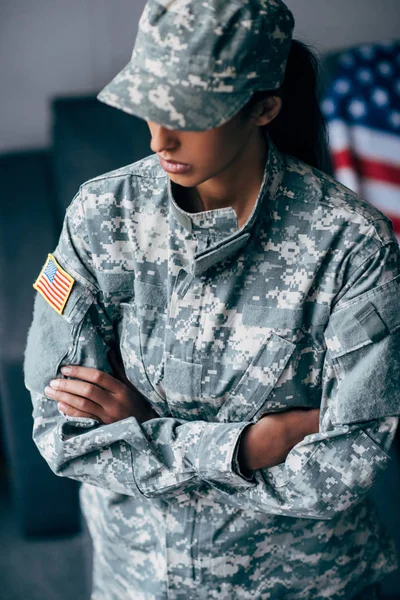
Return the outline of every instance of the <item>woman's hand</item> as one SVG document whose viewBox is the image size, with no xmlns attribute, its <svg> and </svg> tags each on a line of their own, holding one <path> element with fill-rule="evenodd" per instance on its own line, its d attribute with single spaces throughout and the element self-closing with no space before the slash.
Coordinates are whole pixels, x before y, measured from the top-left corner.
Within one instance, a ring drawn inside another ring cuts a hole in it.
<svg viewBox="0 0 400 600">
<path fill-rule="evenodd" d="M 59 407 L 66 415 L 76 417 L 87 417 L 99 419 L 103 424 L 110 424 L 128 417 L 133 416 L 141 423 L 160 416 L 151 407 L 147 400 L 130 382 L 127 378 L 122 363 L 122 359 L 118 359 L 114 350 L 110 350 L 109 358 L 115 377 L 97 369 L 73 365 L 69 365 L 61 368 L 62 373 L 75 379 L 55 379 L 50 382 L 51 387 L 45 387 L 45 394 L 59 403 Z"/>
<path fill-rule="evenodd" d="M 243 471 L 271 467 L 284 462 L 291 449 L 308 435 L 319 432 L 319 409 L 293 409 L 283 412 L 266 415 L 256 423 L 245 429 L 240 439 L 238 458 L 239 464 Z"/>
</svg>

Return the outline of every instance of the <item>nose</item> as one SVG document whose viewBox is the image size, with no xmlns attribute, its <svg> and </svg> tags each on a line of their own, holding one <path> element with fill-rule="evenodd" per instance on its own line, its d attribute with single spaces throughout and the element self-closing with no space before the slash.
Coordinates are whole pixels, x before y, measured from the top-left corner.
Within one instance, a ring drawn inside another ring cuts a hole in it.
<svg viewBox="0 0 400 600">
<path fill-rule="evenodd" d="M 151 141 L 150 146 L 152 151 L 159 154 L 166 150 L 170 150 L 175 148 L 177 144 L 177 140 L 174 131 L 166 128 L 164 126 L 152 123 L 150 124 L 148 123 L 150 129 L 151 135 Z"/>
</svg>

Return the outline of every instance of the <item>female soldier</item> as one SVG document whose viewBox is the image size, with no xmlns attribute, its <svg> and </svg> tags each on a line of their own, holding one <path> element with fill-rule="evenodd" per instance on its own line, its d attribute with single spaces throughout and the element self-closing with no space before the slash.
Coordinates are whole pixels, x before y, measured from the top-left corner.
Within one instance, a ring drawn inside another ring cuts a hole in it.
<svg viewBox="0 0 400 600">
<path fill-rule="evenodd" d="M 84 183 L 68 208 L 57 249 L 50 254 L 34 286 L 38 291 L 25 357 L 25 381 L 34 401 L 34 441 L 55 473 L 81 481 L 81 503 L 94 543 L 94 600 L 299 599 L 375 598 L 375 584 L 396 567 L 395 549 L 365 496 L 386 463 L 399 416 L 400 394 L 397 384 L 400 317 L 400 252 L 388 218 L 320 170 L 324 144 L 323 127 L 316 97 L 316 63 L 306 46 L 292 41 L 293 16 L 280 0 L 225 1 L 149 0 L 142 15 L 131 61 L 99 95 L 102 101 L 147 120 L 152 136 L 150 157 Z"/>
</svg>

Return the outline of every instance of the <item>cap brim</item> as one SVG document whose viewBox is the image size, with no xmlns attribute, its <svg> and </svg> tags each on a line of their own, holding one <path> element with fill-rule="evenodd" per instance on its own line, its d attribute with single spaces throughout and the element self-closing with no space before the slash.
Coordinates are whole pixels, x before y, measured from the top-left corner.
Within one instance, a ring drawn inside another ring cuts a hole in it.
<svg viewBox="0 0 400 600">
<path fill-rule="evenodd" d="M 97 99 L 106 104 L 143 119 L 151 121 L 173 130 L 182 130 L 199 131 L 219 127 L 232 118 L 247 102 L 254 93 L 250 90 L 241 93 L 229 92 L 218 92 L 203 89 L 186 81 L 177 85 L 142 69 L 131 61 L 97 95 Z"/>
</svg>

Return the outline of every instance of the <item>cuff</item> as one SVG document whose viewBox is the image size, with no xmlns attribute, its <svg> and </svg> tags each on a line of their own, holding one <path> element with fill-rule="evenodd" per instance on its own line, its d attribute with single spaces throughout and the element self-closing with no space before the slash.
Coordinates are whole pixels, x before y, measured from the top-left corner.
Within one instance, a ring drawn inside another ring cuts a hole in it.
<svg viewBox="0 0 400 600">
<path fill-rule="evenodd" d="M 240 437 L 244 429 L 253 423 L 246 422 L 239 422 L 237 423 L 208 423 L 205 427 L 199 443 L 196 461 L 196 469 L 200 478 L 205 481 L 218 483 L 227 484 L 236 488 L 245 488 L 252 487 L 257 484 L 253 479 L 254 470 L 245 474 L 241 472 L 237 459 Z"/>
<path fill-rule="evenodd" d="M 90 429 L 94 427 L 102 424 L 101 421 L 94 418 L 80 417 L 72 417 L 67 415 L 60 410 L 58 405 L 58 413 L 64 417 L 63 421 L 59 424 L 57 429 L 59 437 L 63 442 L 78 434 L 87 432 L 83 430 Z"/>
<path fill-rule="evenodd" d="M 253 481 L 254 479 L 255 470 L 249 470 L 251 469 L 245 470 L 240 467 L 238 459 L 238 453 L 240 444 L 241 436 L 245 428 L 245 426 L 241 432 L 236 445 L 232 461 L 232 467 L 235 472 L 245 479 L 249 481 Z M 248 426 L 250 426 L 254 423 L 248 423 Z"/>
</svg>

